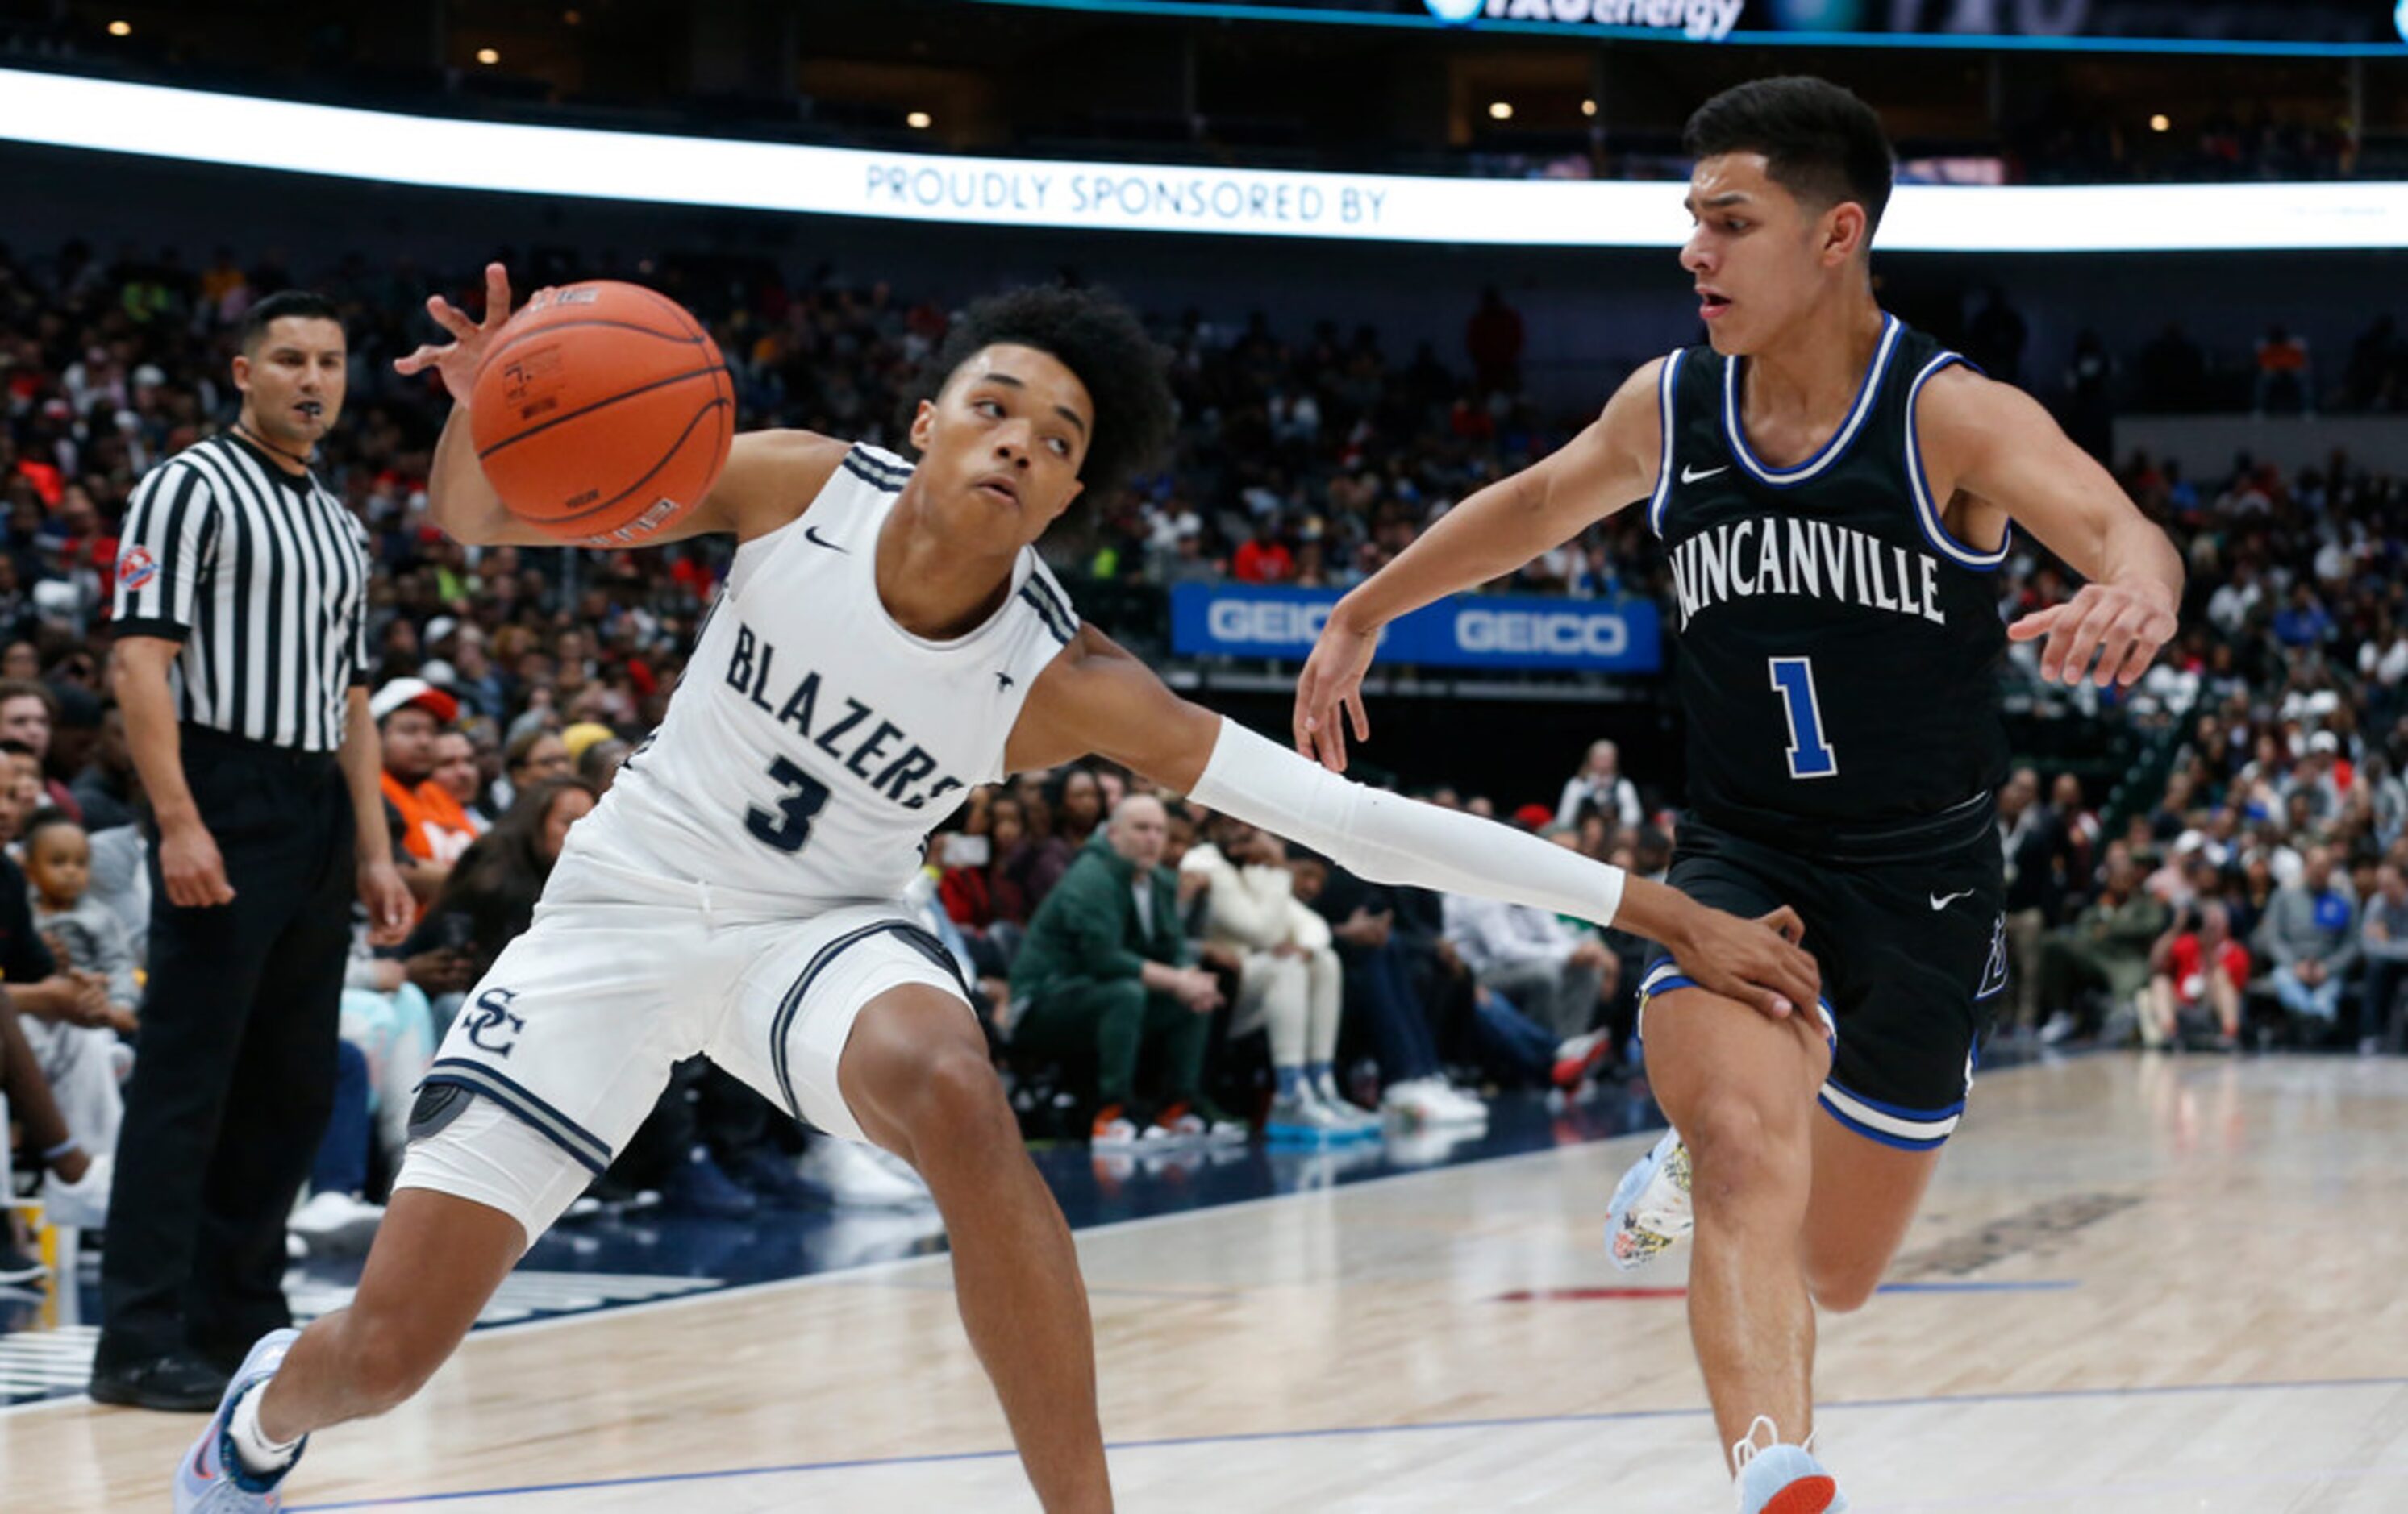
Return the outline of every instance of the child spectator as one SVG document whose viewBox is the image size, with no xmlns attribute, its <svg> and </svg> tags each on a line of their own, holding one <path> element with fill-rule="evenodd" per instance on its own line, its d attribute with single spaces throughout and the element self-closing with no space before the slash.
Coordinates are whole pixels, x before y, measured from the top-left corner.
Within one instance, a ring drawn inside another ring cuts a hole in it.
<svg viewBox="0 0 2408 1514">
<path fill-rule="evenodd" d="M 82 826 L 61 810 L 46 809 L 35 815 L 22 835 L 33 921 L 59 969 L 89 988 L 52 1012 L 29 1007 L 24 1025 L 27 1039 L 76 1137 L 92 1152 L 112 1151 L 123 1108 L 120 1084 L 131 1055 L 122 1039 L 136 1032 L 135 965 L 122 924 L 108 908 L 88 897 L 91 845 Z"/>
<path fill-rule="evenodd" d="M 61 809 L 44 809 L 35 814 L 23 829 L 22 841 L 36 926 L 62 966 L 97 975 L 106 982 L 108 1029 L 129 1037 L 137 1031 L 136 965 L 122 925 L 114 913 L 89 896 L 92 852 L 90 838 L 83 826 Z"/>
</svg>

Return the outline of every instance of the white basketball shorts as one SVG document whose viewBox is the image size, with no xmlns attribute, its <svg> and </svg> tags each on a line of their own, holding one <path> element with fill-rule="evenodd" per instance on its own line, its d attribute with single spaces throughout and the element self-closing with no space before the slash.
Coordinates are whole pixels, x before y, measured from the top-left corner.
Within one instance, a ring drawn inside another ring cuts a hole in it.
<svg viewBox="0 0 2408 1514">
<path fill-rule="evenodd" d="M 411 1142 L 394 1186 L 445 1192 L 511 1213 L 533 1242 L 607 1166 L 654 1106 L 674 1063 L 700 1052 L 789 1113 L 835 1136 L 867 1140 L 838 1090 L 838 1066 L 857 1014 L 875 997 L 903 984 L 925 985 L 969 1006 L 959 974 L 941 942 L 901 903 L 849 903 L 805 913 L 791 903 L 738 895 L 669 878 L 597 835 L 573 831 L 527 932 L 509 944 L 472 992 L 439 1048 L 412 1109 Z"/>
</svg>

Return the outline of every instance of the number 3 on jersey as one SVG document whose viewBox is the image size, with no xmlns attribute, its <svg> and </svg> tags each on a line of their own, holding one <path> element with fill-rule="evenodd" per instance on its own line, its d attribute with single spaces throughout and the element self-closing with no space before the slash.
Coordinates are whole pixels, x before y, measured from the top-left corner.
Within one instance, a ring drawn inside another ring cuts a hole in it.
<svg viewBox="0 0 2408 1514">
<path fill-rule="evenodd" d="M 1792 778 L 1804 779 L 1832 777 L 1839 771 L 1835 753 L 1827 741 L 1816 696 L 1811 659 L 1803 657 L 1776 657 L 1769 660 L 1771 687 L 1783 700 L 1789 734 L 1788 766 Z"/>
<path fill-rule="evenodd" d="M 831 794 L 829 790 L 787 758 L 780 756 L 768 767 L 768 778 L 787 790 L 780 798 L 775 812 L 754 806 L 746 813 L 745 825 L 752 836 L 776 850 L 789 853 L 798 851 L 809 838 L 813 821 Z"/>
</svg>

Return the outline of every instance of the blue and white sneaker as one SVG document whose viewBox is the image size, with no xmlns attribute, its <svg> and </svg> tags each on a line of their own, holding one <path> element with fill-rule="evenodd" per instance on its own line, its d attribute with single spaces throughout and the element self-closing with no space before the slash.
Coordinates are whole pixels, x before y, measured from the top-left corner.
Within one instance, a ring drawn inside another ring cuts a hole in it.
<svg viewBox="0 0 2408 1514">
<path fill-rule="evenodd" d="M 1660 1254 L 1693 1229 L 1691 1158 L 1677 1131 L 1669 1128 L 1653 1149 L 1623 1175 L 1610 1203 L 1605 1239 L 1610 1255 L 1619 1269 L 1633 1270 Z"/>
<path fill-rule="evenodd" d="M 1308 1085 L 1299 1084 L 1297 1093 L 1274 1100 L 1267 1112 L 1263 1129 L 1270 1144 L 1321 1146 L 1350 1142 L 1359 1137 L 1354 1125 L 1311 1095 Z"/>
<path fill-rule="evenodd" d="M 1738 1473 L 1737 1488 L 1740 1514 L 1846 1514 L 1849 1505 L 1835 1480 L 1811 1452 L 1812 1434 L 1803 1446 L 1777 1442 L 1778 1429 L 1769 1418 L 1759 1416 L 1751 1425 L 1748 1436 L 1731 1448 Z M 1759 1450 L 1756 1437 L 1760 1425 L 1769 1442 Z"/>
<path fill-rule="evenodd" d="M 298 1330 L 283 1329 L 269 1333 L 253 1346 L 232 1378 L 215 1414 L 179 1464 L 173 1489 L 175 1514 L 271 1514 L 284 1506 L 279 1487 L 307 1444 L 306 1435 L 286 1468 L 262 1479 L 242 1470 L 228 1430 L 235 1406 L 245 1393 L 261 1389 L 280 1366 L 291 1345 L 300 1337 Z"/>
</svg>

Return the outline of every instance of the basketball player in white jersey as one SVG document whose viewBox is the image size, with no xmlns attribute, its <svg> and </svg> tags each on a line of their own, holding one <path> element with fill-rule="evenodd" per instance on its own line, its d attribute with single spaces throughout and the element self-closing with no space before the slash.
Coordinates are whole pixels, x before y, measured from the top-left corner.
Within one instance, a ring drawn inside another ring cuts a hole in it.
<svg viewBox="0 0 2408 1514">
<path fill-rule="evenodd" d="M 1150 671 L 1073 614 L 1032 544 L 1085 488 L 1111 489 L 1165 438 L 1172 410 L 1157 351 L 1126 310 L 1089 293 L 1026 289 L 971 308 L 937 361 L 944 383 L 910 427 L 921 462 L 803 432 L 741 435 L 715 491 L 666 534 L 733 533 L 740 547 L 663 724 L 568 839 L 529 930 L 500 955 L 445 1040 L 413 1111 L 413 1139 L 351 1307 L 259 1342 L 177 1475 L 178 1510 L 270 1509 L 308 1432 L 388 1409 L 415 1392 L 456 1347 L 504 1277 L 636 1130 L 676 1060 L 703 1051 L 801 1121 L 901 1155 L 925 1178 L 949 1231 L 960 1311 L 1045 1508 L 1109 1509 L 1088 1310 L 1068 1226 L 1029 1159 L 954 969 L 897 899 L 922 862 L 922 839 L 973 786 L 1097 752 L 1206 804 L 1319 849 L 1367 877 L 1515 899 L 1666 940 L 1698 979 L 1753 1005 L 1813 1004 L 1818 982 L 1789 915 L 1750 923 L 1508 828 L 1363 789 L 1171 693 Z M 481 325 L 437 298 L 428 305 L 457 342 L 403 358 L 401 371 L 439 370 L 457 403 L 437 448 L 430 504 L 439 524 L 464 543 L 545 543 L 502 507 L 473 456 L 465 418 L 478 361 L 510 306 L 496 264 Z"/>
</svg>

